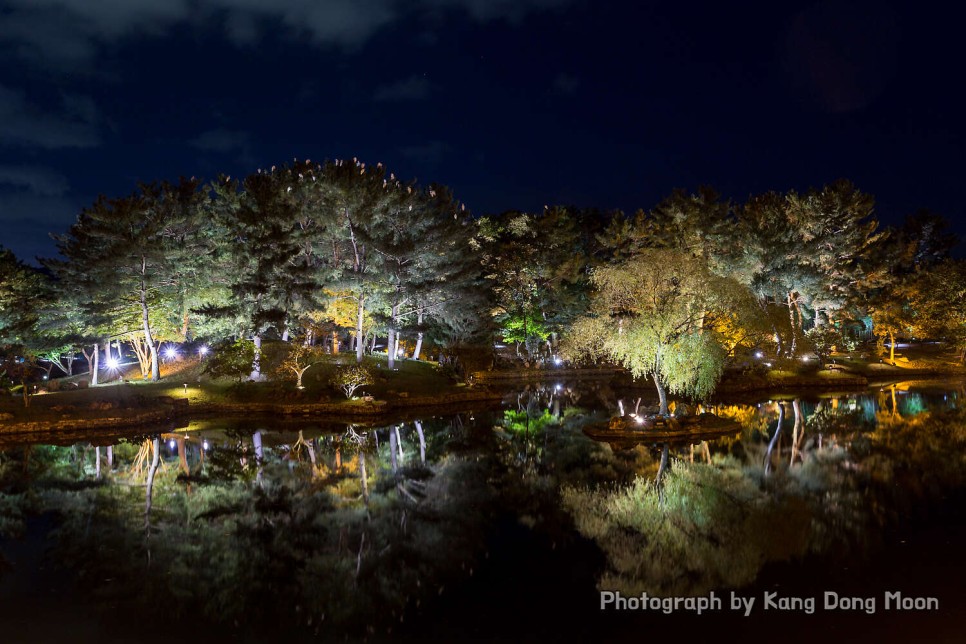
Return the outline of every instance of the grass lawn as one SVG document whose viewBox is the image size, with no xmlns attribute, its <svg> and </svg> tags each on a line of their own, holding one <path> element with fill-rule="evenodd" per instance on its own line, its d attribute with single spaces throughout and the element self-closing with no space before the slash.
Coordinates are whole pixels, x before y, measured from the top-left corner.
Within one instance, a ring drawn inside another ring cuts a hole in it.
<svg viewBox="0 0 966 644">
<path fill-rule="evenodd" d="M 267 379 L 262 382 L 245 382 L 224 378 L 213 379 L 203 373 L 202 365 L 197 358 L 184 358 L 161 363 L 161 381 L 155 382 L 143 381 L 137 364 L 123 365 L 120 370 L 95 387 L 79 388 L 74 383 L 89 380 L 86 374 L 56 380 L 55 391 L 44 393 L 45 386 L 37 384 L 38 394 L 30 396 L 30 408 L 25 409 L 19 390 L 10 396 L 0 398 L 0 412 L 12 414 L 15 420 L 41 420 L 47 417 L 58 418 L 63 414 L 80 410 L 93 417 L 111 415 L 111 409 L 128 409 L 147 408 L 172 402 L 168 399 L 187 399 L 191 405 L 226 404 L 234 402 L 269 403 L 291 402 L 291 404 L 347 401 L 344 391 L 330 382 L 338 367 L 356 363 L 353 354 L 325 356 L 321 362 L 308 369 L 303 376 L 303 389 L 297 389 L 293 372 L 280 374 L 283 379 Z M 388 370 L 386 356 L 367 356 L 365 362 L 370 368 L 373 378 L 372 384 L 361 386 L 354 394 L 358 397 L 369 395 L 378 400 L 441 395 L 462 390 L 464 385 L 455 381 L 437 368 L 435 363 L 409 360 L 398 360 L 394 369 Z"/>
</svg>

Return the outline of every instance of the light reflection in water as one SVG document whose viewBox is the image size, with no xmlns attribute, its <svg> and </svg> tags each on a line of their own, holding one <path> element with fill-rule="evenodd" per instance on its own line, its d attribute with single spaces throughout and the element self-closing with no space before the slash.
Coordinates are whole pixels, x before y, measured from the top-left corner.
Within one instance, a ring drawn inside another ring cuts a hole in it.
<svg viewBox="0 0 966 644">
<path fill-rule="evenodd" d="M 259 603 L 270 602 L 272 615 L 296 615 L 313 634 L 323 619 L 351 633 L 365 627 L 375 601 L 386 613 L 373 621 L 381 627 L 464 581 L 486 564 L 495 517 L 506 517 L 555 543 L 573 539 L 574 522 L 582 530 L 606 502 L 612 516 L 631 511 L 613 498 L 580 507 L 575 491 L 654 480 L 663 446 L 646 439 L 620 450 L 589 439 L 582 430 L 590 423 L 604 422 L 620 408 L 644 413 L 647 402 L 613 390 L 607 384 L 577 385 L 562 382 L 530 387 L 509 397 L 502 412 L 469 412 L 446 418 L 427 418 L 374 428 L 357 425 L 327 428 L 287 425 L 238 428 L 210 421 L 159 437 L 173 447 L 162 452 L 150 509 L 150 543 L 144 537 L 143 515 L 132 514 L 131 508 L 144 509 L 144 486 L 153 435 L 113 445 L 110 453 L 85 443 L 66 447 L 36 446 L 7 448 L 0 466 L 5 485 L 26 471 L 38 491 L 33 508 L 5 493 L 6 504 L 23 515 L 54 510 L 64 521 L 50 556 L 93 579 L 113 579 L 93 593 L 115 607 L 137 601 L 198 606 L 216 623 L 245 623 Z M 708 496 L 700 508 L 736 534 L 769 536 L 763 525 L 807 526 L 810 548 L 865 538 L 890 510 L 889 500 L 860 495 L 847 474 L 870 466 L 849 452 L 857 439 L 877 438 L 875 427 L 936 410 L 958 407 L 960 389 L 933 390 L 900 384 L 859 395 L 770 399 L 740 403 L 717 402 L 698 409 L 736 420 L 742 432 L 715 441 L 673 446 L 671 493 L 662 503 L 683 502 L 689 475 L 699 485 L 722 484 L 715 472 L 739 476 L 740 486 L 728 494 L 765 507 L 772 488 L 793 496 L 809 485 L 824 485 L 823 508 L 775 506 L 749 524 L 726 510 L 731 502 Z M 749 548 L 730 550 L 734 570 L 719 570 L 717 551 L 681 546 L 683 554 L 705 563 L 704 577 L 694 572 L 694 584 L 748 583 L 761 539 L 748 537 Z M 623 556 L 604 536 L 592 537 L 606 555 Z M 612 567 L 613 583 L 645 583 Z M 149 591 L 142 588 L 145 577 L 160 580 Z M 629 514 L 628 520 L 649 521 L 649 515 Z M 799 543 L 792 538 L 784 546 L 793 554 Z M 637 502 L 650 498 L 644 484 Z M 682 577 L 681 571 L 669 571 L 667 579 Z M 708 462 L 712 468 L 688 470 Z"/>
</svg>

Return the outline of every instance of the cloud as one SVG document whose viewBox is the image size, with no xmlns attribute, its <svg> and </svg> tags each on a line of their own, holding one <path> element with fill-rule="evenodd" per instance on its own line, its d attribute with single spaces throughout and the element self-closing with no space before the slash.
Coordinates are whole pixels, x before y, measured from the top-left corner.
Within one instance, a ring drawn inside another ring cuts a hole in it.
<svg viewBox="0 0 966 644">
<path fill-rule="evenodd" d="M 502 20 L 517 24 L 527 15 L 564 6 L 572 0 L 272 0 L 79 0 L 0 0 L 4 9 L 0 23 L 0 47 L 21 58 L 69 69 L 80 69 L 94 59 L 104 46 L 139 36 L 161 36 L 184 26 L 218 26 L 229 40 L 239 46 L 253 46 L 265 32 L 278 31 L 279 24 L 293 34 L 317 45 L 353 50 L 361 47 L 380 30 L 405 18 L 429 11 L 466 16 L 480 23 Z"/>
<path fill-rule="evenodd" d="M 512 23 L 518 23 L 529 14 L 561 8 L 571 3 L 573 0 L 423 0 L 423 4 L 440 9 L 464 12 L 478 22 L 488 22 L 496 20 L 505 20 Z"/>
<path fill-rule="evenodd" d="M 64 194 L 69 186 L 67 178 L 46 168 L 34 166 L 0 166 L 0 185 L 24 189 L 36 195 L 45 196 L 58 196 Z"/>
<path fill-rule="evenodd" d="M 100 0 L 93 2 L 86 0 L 5 0 L 6 10 L 0 26 L 0 41 L 12 46 L 21 57 L 55 62 L 62 67 L 75 68 L 94 59 L 100 44 L 116 42 L 123 38 L 138 34 L 160 34 L 191 16 L 189 0 Z"/>
<path fill-rule="evenodd" d="M 23 92 L 0 85 L 0 144 L 35 146 L 47 149 L 94 147 L 100 143 L 100 137 L 94 121 L 97 117 L 96 108 L 91 100 L 84 97 L 63 97 L 63 114 L 43 109 L 29 102 Z"/>
<path fill-rule="evenodd" d="M 556 75 L 553 81 L 553 88 L 556 93 L 567 96 L 575 94 L 579 88 L 580 80 L 577 76 L 561 72 Z"/>
<path fill-rule="evenodd" d="M 6 225 L 11 222 L 24 221 L 41 222 L 51 230 L 59 231 L 67 226 L 74 220 L 81 209 L 78 205 L 68 198 L 60 195 L 44 195 L 21 191 L 13 192 L 0 192 L 0 222 L 4 223 L 5 230 L 10 227 Z"/>
<path fill-rule="evenodd" d="M 425 76 L 417 75 L 411 77 L 377 88 L 374 95 L 375 101 L 398 101 L 423 100 L 428 98 L 432 90 L 432 84 Z"/>
<path fill-rule="evenodd" d="M 254 45 L 263 33 L 277 30 L 279 24 L 293 34 L 316 44 L 351 49 L 362 45 L 380 29 L 397 19 L 403 4 L 395 0 L 327 0 L 318 2 L 298 0 L 130 0 L 5 0 L 6 10 L 0 23 L 0 43 L 21 58 L 69 69 L 87 66 L 105 46 L 142 36 L 162 36 L 184 26 L 217 25 L 229 40 L 240 46 Z"/>
</svg>

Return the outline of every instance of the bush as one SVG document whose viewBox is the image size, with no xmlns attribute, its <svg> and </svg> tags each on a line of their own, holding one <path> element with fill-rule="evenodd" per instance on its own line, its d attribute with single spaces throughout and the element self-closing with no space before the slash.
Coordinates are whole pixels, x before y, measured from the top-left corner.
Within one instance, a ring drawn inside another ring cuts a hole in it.
<svg viewBox="0 0 966 644">
<path fill-rule="evenodd" d="M 255 347 L 252 341 L 243 338 L 233 342 L 229 340 L 223 341 L 214 346 L 204 363 L 203 373 L 215 378 L 222 377 L 236 378 L 241 381 L 251 374 L 255 351 Z"/>
</svg>

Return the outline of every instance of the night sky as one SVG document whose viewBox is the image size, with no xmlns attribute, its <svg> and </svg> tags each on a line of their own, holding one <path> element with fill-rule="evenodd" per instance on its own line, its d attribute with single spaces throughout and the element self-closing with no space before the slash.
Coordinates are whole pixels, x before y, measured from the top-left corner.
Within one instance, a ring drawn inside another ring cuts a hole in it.
<svg viewBox="0 0 966 644">
<path fill-rule="evenodd" d="M 878 218 L 889 224 L 923 206 L 954 220 L 966 220 L 960 185 L 966 175 L 961 17 L 944 6 L 910 2 L 597 2 L 578 0 L 0 0 L 0 242 L 26 260 L 56 253 L 49 232 L 62 232 L 99 193 L 116 196 L 130 193 L 139 181 L 243 174 L 294 159 L 358 158 L 368 163 L 384 162 L 399 177 L 449 185 L 476 215 L 513 209 L 538 211 L 550 203 L 623 210 L 649 208 L 675 188 L 695 189 L 704 183 L 739 201 L 758 191 L 815 188 L 843 176 L 877 197 Z"/>
</svg>

